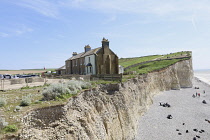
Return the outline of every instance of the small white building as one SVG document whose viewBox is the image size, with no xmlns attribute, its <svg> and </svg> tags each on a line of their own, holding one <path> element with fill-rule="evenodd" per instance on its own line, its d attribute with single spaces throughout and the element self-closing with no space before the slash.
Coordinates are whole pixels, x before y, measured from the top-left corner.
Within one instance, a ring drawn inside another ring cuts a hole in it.
<svg viewBox="0 0 210 140">
<path fill-rule="evenodd" d="M 120 65 L 119 66 L 119 74 L 123 74 L 124 72 L 124 67 Z"/>
</svg>

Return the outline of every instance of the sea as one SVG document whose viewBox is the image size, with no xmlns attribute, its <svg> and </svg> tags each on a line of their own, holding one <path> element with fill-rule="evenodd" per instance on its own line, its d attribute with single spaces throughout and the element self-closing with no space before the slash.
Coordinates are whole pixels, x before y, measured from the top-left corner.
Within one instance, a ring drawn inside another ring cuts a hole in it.
<svg viewBox="0 0 210 140">
<path fill-rule="evenodd" d="M 210 69 L 205 69 L 207 70 L 194 70 L 194 77 L 195 77 L 209 85 L 210 85 Z"/>
</svg>

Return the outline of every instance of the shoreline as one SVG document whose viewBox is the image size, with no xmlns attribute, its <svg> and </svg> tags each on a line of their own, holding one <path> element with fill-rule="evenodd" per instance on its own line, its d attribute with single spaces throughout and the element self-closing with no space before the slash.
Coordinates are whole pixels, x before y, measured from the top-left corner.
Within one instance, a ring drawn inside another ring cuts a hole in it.
<svg viewBox="0 0 210 140">
<path fill-rule="evenodd" d="M 210 82 L 207 81 L 201 77 L 197 76 L 194 76 L 194 79 L 199 82 L 203 83 L 205 85 L 210 87 Z"/>
<path fill-rule="evenodd" d="M 196 77 L 193 77 L 193 88 L 183 88 L 180 90 L 175 90 L 165 91 L 160 94 L 153 96 L 153 103 L 145 113 L 140 118 L 138 125 L 138 132 L 135 140 L 164 140 L 168 139 L 173 140 L 181 139 L 186 140 L 191 140 L 195 137 L 197 139 L 205 140 L 209 139 L 210 135 L 210 123 L 207 122 L 206 119 L 210 120 L 210 85 Z M 171 107 L 166 107 L 160 106 L 160 102 L 167 103 L 171 105 Z M 194 98 L 191 96 L 196 93 L 200 93 L 200 98 L 198 95 Z M 208 103 L 206 104 L 201 103 L 204 99 Z M 168 115 L 172 115 L 172 119 L 167 118 Z M 195 89 L 195 87 L 199 87 L 199 89 Z M 202 130 L 206 132 L 198 132 Z M 199 131 L 194 131 L 195 128 Z M 205 93 L 203 92 L 205 89 Z"/>
</svg>

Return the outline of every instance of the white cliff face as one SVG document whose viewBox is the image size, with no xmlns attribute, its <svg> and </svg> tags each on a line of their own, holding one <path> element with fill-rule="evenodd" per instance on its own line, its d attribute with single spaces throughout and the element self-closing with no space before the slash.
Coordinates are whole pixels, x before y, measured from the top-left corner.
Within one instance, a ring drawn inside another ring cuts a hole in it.
<svg viewBox="0 0 210 140">
<path fill-rule="evenodd" d="M 150 104 L 152 104 L 152 96 L 161 92 L 161 91 L 191 87 L 192 87 L 192 83 L 193 73 L 191 60 L 186 60 L 177 63 L 165 69 L 145 75 L 141 75 L 124 83 L 119 84 L 101 85 L 95 89 L 85 91 L 76 97 L 70 99 L 66 105 L 37 109 L 27 114 L 23 119 L 23 128 L 20 134 L 20 139 L 40 139 L 45 140 L 49 139 L 78 140 L 131 140 L 135 138 L 139 118 L 147 109 Z"/>
</svg>

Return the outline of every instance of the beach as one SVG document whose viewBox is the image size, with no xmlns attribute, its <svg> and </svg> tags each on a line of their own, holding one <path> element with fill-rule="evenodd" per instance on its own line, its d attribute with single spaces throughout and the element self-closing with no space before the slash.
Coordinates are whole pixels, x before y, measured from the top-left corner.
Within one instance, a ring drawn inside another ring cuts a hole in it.
<svg viewBox="0 0 210 140">
<path fill-rule="evenodd" d="M 201 81 L 197 78 L 193 78 L 193 88 L 187 88 L 179 90 L 174 90 L 166 91 L 160 94 L 153 97 L 153 104 L 149 108 L 147 112 L 140 118 L 139 125 L 138 133 L 136 139 L 137 140 L 193 140 L 194 136 L 198 140 L 210 140 L 210 123 L 205 119 L 210 120 L 210 86 L 207 84 Z M 160 106 L 160 102 L 165 103 L 167 102 L 172 107 L 166 107 Z M 196 95 L 196 92 L 201 94 L 193 99 L 192 94 Z M 168 115 L 172 115 L 171 119 L 166 118 Z M 204 99 L 208 104 L 201 103 Z M 199 87 L 199 89 L 195 89 L 195 87 Z M 204 92 L 205 89 L 205 94 Z"/>
</svg>

